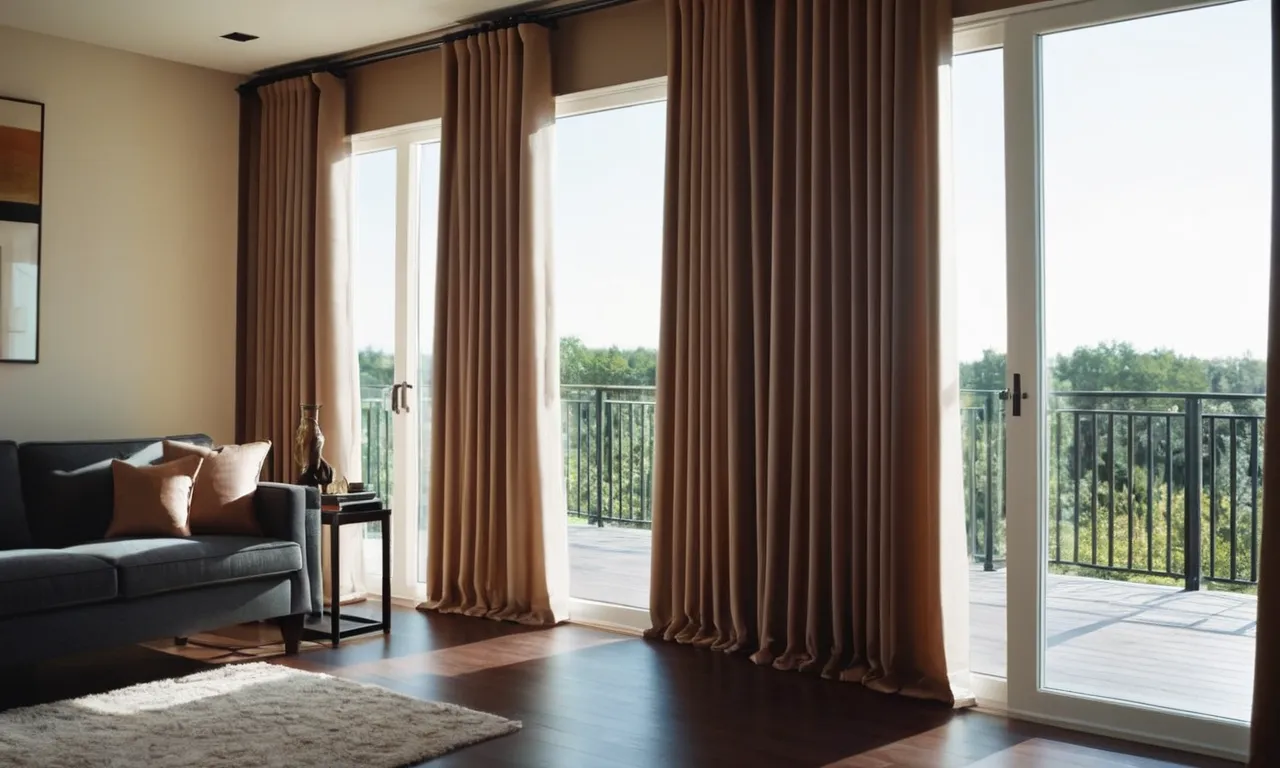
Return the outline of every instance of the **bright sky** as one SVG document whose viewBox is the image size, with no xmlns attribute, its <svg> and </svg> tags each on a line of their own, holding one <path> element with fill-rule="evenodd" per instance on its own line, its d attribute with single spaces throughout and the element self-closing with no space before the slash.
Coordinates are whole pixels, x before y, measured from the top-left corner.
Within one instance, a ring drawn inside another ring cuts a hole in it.
<svg viewBox="0 0 1280 768">
<path fill-rule="evenodd" d="M 556 320 L 559 334 L 581 337 L 588 346 L 657 347 L 659 330 L 665 119 L 664 102 L 561 119 L 556 124 L 554 243 L 556 279 Z M 394 349 L 395 331 L 394 283 L 395 171 L 394 149 L 355 156 L 356 343 L 358 348 Z M 422 148 L 420 259 L 434 266 L 438 198 L 439 144 Z M 423 313 L 420 319 L 420 341 L 428 350 L 432 339 L 434 268 L 422 270 Z"/>
<path fill-rule="evenodd" d="M 353 173 L 353 225 L 355 306 L 354 337 L 358 349 L 373 348 L 393 354 L 395 346 L 395 204 L 396 150 L 388 150 L 355 155 Z M 434 222 L 437 217 L 433 214 L 429 217 Z"/>
<path fill-rule="evenodd" d="M 556 320 L 560 336 L 578 336 L 590 347 L 657 348 L 659 339 L 665 150 L 665 101 L 651 104 L 587 114 L 559 120 L 556 127 L 555 198 Z"/>
<path fill-rule="evenodd" d="M 1270 233 L 1270 25 L 1267 0 L 1246 1 L 1048 35 L 1043 40 L 1046 344 L 1050 355 L 1105 341 L 1128 341 L 1141 350 L 1161 347 L 1204 357 L 1266 353 Z M 554 221 L 557 325 L 560 334 L 580 336 L 589 346 L 657 347 L 659 326 L 665 104 L 659 103 L 562 119 L 557 124 Z M 984 349 L 1006 349 L 1002 53 L 998 50 L 957 56 L 952 71 L 956 257 L 958 261 L 958 340 L 961 360 L 978 359 Z M 394 343 L 394 154 L 389 151 L 356 156 L 357 346 L 392 350 Z M 434 146 L 422 173 L 423 255 L 433 263 L 438 149 Z M 433 296 L 434 269 L 423 271 L 425 296 Z M 430 313 L 421 318 L 423 344 L 430 344 Z"/>
<path fill-rule="evenodd" d="M 1247 1 L 1048 35 L 1042 42 L 1046 349 L 1051 355 L 1104 341 L 1128 341 L 1141 350 L 1162 347 L 1197 356 L 1265 355 L 1270 237 L 1270 18 L 1266 0 Z M 961 360 L 977 359 L 984 348 L 1005 350 L 1004 211 L 1001 51 L 957 56 L 952 72 L 956 249 L 959 279 L 958 341 Z"/>
</svg>

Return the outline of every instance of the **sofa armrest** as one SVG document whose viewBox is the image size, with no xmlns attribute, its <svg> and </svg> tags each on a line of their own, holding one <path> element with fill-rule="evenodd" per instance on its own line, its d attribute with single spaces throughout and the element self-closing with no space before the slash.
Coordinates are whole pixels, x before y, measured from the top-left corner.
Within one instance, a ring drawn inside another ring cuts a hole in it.
<svg viewBox="0 0 1280 768">
<path fill-rule="evenodd" d="M 321 563 L 320 534 L 320 496 L 317 489 L 302 486 L 276 483 L 260 483 L 255 494 L 255 514 L 266 536 L 296 542 L 301 547 L 303 558 L 303 571 L 297 580 L 292 601 L 293 613 L 319 614 L 322 610 Z"/>
</svg>

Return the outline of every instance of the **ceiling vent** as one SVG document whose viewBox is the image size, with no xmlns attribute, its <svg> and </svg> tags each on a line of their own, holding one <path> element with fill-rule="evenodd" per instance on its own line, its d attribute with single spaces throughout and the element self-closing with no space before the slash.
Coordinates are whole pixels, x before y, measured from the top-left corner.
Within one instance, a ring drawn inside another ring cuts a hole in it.
<svg viewBox="0 0 1280 768">
<path fill-rule="evenodd" d="M 232 32 L 220 36 L 221 38 L 237 42 L 246 42 L 258 39 L 258 36 L 240 32 Z"/>
</svg>

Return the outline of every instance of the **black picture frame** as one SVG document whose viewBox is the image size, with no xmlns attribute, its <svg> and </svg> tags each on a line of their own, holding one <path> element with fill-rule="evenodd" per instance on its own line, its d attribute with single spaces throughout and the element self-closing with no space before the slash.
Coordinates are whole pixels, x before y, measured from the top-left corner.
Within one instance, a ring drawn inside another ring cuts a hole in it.
<svg viewBox="0 0 1280 768">
<path fill-rule="evenodd" d="M 0 199 L 0 224 L 7 222 L 35 224 L 36 228 L 35 249 L 35 287 L 34 342 L 30 357 L 12 357 L 0 350 L 0 363 L 38 364 L 40 355 L 41 331 L 43 266 L 42 262 L 43 220 L 46 144 L 45 140 L 46 124 L 46 105 L 42 102 L 16 97 L 0 96 L 0 108 L 5 103 L 30 106 L 38 109 L 39 145 L 37 200 L 33 203 Z M 0 298 L 6 288 L 4 282 L 9 278 L 0 267 Z M 0 162 L 4 162 L 4 152 L 0 147 Z"/>
</svg>

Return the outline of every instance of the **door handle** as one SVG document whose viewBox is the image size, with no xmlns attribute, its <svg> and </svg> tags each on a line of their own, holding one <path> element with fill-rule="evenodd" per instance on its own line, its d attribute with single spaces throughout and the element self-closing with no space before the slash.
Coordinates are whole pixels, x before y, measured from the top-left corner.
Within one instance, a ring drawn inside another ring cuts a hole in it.
<svg viewBox="0 0 1280 768">
<path fill-rule="evenodd" d="M 399 406 L 399 400 L 401 384 L 397 383 L 392 386 L 391 391 L 391 409 L 392 413 L 396 414 L 400 413 Z"/>
<path fill-rule="evenodd" d="M 401 385 L 401 406 L 405 414 L 410 412 L 408 397 L 409 390 L 413 389 L 414 386 L 404 381 Z"/>
<path fill-rule="evenodd" d="M 1020 373 L 1014 373 L 1012 376 L 1013 380 L 1012 385 L 1012 392 L 1008 389 L 1002 390 L 997 396 L 1002 400 L 1012 400 L 1012 416 L 1021 416 L 1021 401 L 1029 398 L 1029 394 L 1022 390 Z"/>
</svg>

